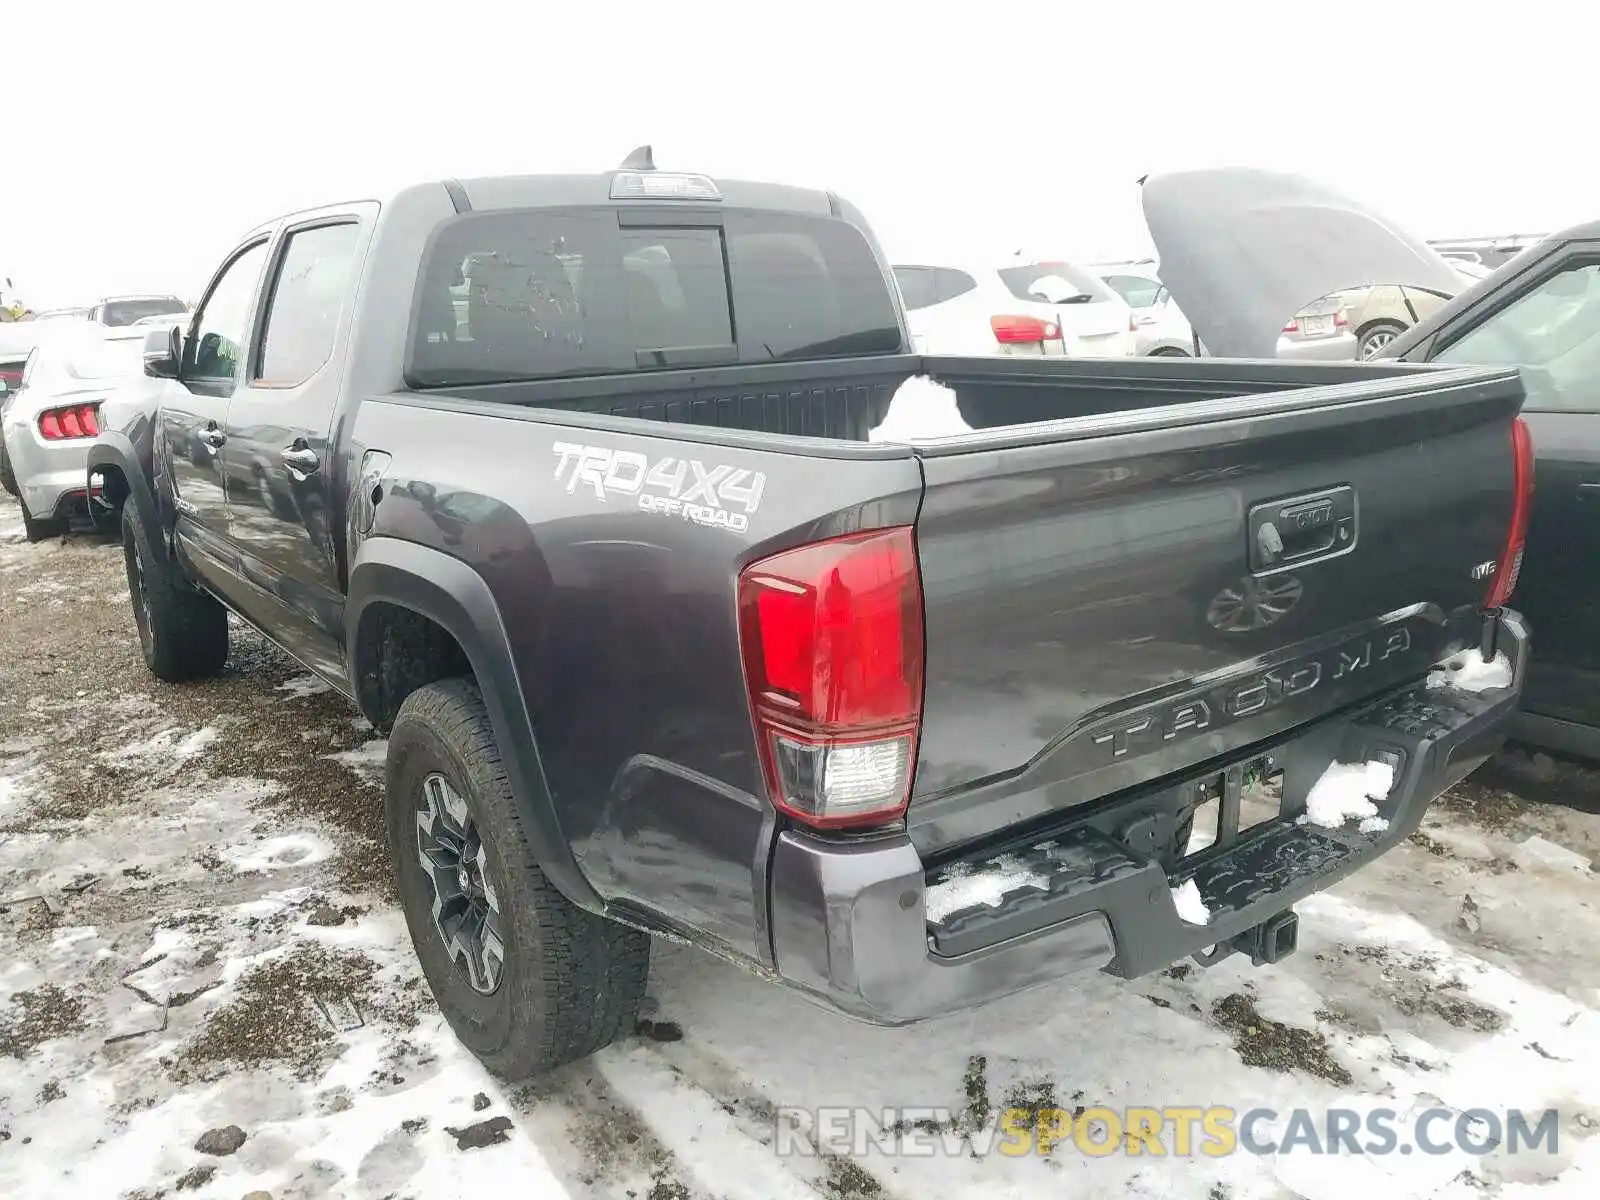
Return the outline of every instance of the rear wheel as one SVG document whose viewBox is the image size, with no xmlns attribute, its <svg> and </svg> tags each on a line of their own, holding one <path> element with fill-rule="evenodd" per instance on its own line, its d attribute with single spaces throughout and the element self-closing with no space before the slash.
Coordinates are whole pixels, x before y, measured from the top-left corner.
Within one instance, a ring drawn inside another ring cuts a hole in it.
<svg viewBox="0 0 1600 1200">
<path fill-rule="evenodd" d="M 1364 360 L 1372 358 L 1392 342 L 1405 331 L 1405 327 L 1396 323 L 1379 321 L 1365 328 L 1360 335 L 1358 347 L 1358 357 Z"/>
<path fill-rule="evenodd" d="M 190 586 L 170 559 L 155 552 L 133 501 L 123 505 L 121 522 L 126 574 L 143 656 L 151 673 L 163 681 L 176 682 L 213 677 L 225 666 L 229 648 L 229 634 L 226 611 L 216 599 Z"/>
<path fill-rule="evenodd" d="M 1176 347 L 1161 347 L 1151 352 L 1151 356 L 1170 357 L 1191 357 L 1187 351 Z"/>
<path fill-rule="evenodd" d="M 386 770 L 388 835 L 402 906 L 426 981 L 456 1036 L 493 1074 L 516 1081 L 580 1059 L 631 1032 L 647 983 L 650 937 L 581 909 L 566 899 L 545 877 L 529 844 L 478 688 L 470 679 L 449 679 L 417 689 L 403 702 L 390 735 Z"/>
</svg>

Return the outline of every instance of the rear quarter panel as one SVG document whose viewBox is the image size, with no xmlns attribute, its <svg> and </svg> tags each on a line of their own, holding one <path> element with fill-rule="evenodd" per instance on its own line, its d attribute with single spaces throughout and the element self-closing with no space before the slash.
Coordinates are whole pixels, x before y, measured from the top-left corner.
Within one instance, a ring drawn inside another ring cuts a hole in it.
<svg viewBox="0 0 1600 1200">
<path fill-rule="evenodd" d="M 440 401 L 368 400 L 358 408 L 355 446 L 393 455 L 372 533 L 427 545 L 467 562 L 488 583 L 501 613 L 558 820 L 592 886 L 611 906 L 650 913 L 655 921 L 743 957 L 770 962 L 764 881 L 774 816 L 763 792 L 740 660 L 735 603 L 736 574 L 747 562 L 804 540 L 913 521 L 921 491 L 919 466 L 908 449 L 791 438 L 780 452 L 776 439 L 661 423 L 572 416 L 506 405 L 481 405 L 469 413 Z M 672 476 L 672 460 L 686 460 L 684 496 L 703 473 L 738 482 L 708 503 L 722 514 L 699 523 L 678 513 L 641 507 L 641 495 L 666 494 L 660 486 L 629 492 L 628 482 L 654 470 Z M 759 489 L 754 505 L 737 498 Z"/>
</svg>

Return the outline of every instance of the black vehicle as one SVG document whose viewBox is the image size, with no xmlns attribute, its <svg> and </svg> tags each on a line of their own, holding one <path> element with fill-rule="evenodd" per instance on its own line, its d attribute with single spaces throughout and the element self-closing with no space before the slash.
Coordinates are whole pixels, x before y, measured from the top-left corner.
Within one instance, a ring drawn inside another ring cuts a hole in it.
<svg viewBox="0 0 1600 1200">
<path fill-rule="evenodd" d="M 497 1073 L 514 1078 L 580 1057 L 633 1028 L 653 935 L 687 940 L 855 1017 L 890 1024 L 918 1020 L 1086 970 L 1138 977 L 1189 955 L 1276 961 L 1296 947 L 1294 904 L 1404 840 L 1433 798 L 1500 746 L 1519 697 L 1527 636 L 1506 600 L 1526 476 L 1516 370 L 1189 360 L 956 359 L 913 355 L 887 262 L 858 211 L 833 193 L 660 173 L 639 153 L 615 174 L 449 181 L 279 219 L 247 236 L 213 279 L 187 333 L 156 334 L 146 371 L 163 389 L 151 425 L 102 434 L 88 461 L 121 511 L 130 591 L 145 662 L 163 680 L 205 677 L 224 666 L 231 608 L 352 699 L 389 738 L 386 805 L 399 892 L 429 985 L 460 1039 Z M 1375 762 L 1393 774 L 1368 823 L 1300 823 L 1311 789 L 1335 760 Z M 914 376 L 951 389 L 970 432 L 908 443 L 871 438 Z M 1259 777 L 1281 790 L 1277 817 L 1241 831 L 1240 799 Z M 1196 812 L 1216 804 L 1215 844 L 1189 854 Z M 266 455 L 290 501 L 278 507 L 250 474 Z M 1491 674 L 1474 690 L 1437 666 L 1474 659 Z M 1180 917 L 1174 888 L 1209 909 Z"/>
<path fill-rule="evenodd" d="M 1600 759 L 1600 221 L 1556 233 L 1499 265 L 1493 276 L 1470 285 L 1451 277 L 1449 264 L 1379 214 L 1314 182 L 1272 173 L 1229 169 L 1168 176 L 1144 196 L 1153 236 L 1179 257 L 1176 271 L 1185 283 L 1202 279 L 1211 301 L 1195 307 L 1204 338 L 1237 355 L 1255 350 L 1245 331 L 1271 330 L 1275 315 L 1341 287 L 1396 282 L 1444 292 L 1454 298 L 1388 345 L 1377 359 L 1413 363 L 1520 366 L 1528 398 L 1522 411 L 1536 454 L 1536 484 L 1526 551 L 1516 585 L 1519 605 L 1535 636 L 1535 649 L 1515 733 L 1527 743 Z"/>
</svg>

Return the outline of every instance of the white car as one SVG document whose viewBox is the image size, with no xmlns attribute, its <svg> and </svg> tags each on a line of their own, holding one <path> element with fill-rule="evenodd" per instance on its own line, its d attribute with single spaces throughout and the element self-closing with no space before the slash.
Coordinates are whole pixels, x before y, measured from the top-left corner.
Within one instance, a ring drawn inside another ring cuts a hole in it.
<svg viewBox="0 0 1600 1200">
<path fill-rule="evenodd" d="M 923 353 L 964 356 L 1016 356 L 1123 357 L 1132 353 L 1136 328 L 1132 310 L 1111 288 L 1090 272 L 1067 262 L 1017 263 L 1002 266 L 968 267 L 901 264 L 893 268 L 906 308 L 914 346 Z"/>
<path fill-rule="evenodd" d="M 4 443 L 6 462 L 22 510 L 27 539 L 32 543 L 65 533 L 71 526 L 93 526 L 93 514 L 85 484 L 87 452 L 99 432 L 99 406 L 123 383 L 142 376 L 144 346 L 150 327 L 107 327 L 85 322 L 62 322 L 57 331 L 39 341 L 29 357 L 19 393 L 8 397 L 0 430 Z"/>
<path fill-rule="evenodd" d="M 1195 356 L 1199 348 L 1192 326 L 1160 279 L 1154 261 L 1144 261 L 1095 264 L 1093 271 L 1131 307 L 1136 325 L 1133 353 L 1140 356 Z"/>
</svg>

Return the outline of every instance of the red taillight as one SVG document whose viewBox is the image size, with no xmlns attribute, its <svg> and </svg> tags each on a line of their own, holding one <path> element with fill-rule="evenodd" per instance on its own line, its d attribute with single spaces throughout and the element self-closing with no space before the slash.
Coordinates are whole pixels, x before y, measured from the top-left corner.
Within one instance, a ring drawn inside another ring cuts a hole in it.
<svg viewBox="0 0 1600 1200">
<path fill-rule="evenodd" d="M 1281 332 L 1285 334 L 1291 334 L 1299 331 L 1299 326 L 1297 318 L 1291 318 L 1283 327 Z"/>
<path fill-rule="evenodd" d="M 815 829 L 881 824 L 901 817 L 907 804 L 922 709 L 923 675 L 922 595 L 912 528 L 907 526 L 839 537 L 789 550 L 751 564 L 739 575 L 738 602 L 743 661 L 763 771 L 770 798 L 779 809 Z"/>
<path fill-rule="evenodd" d="M 1348 317 L 1343 309 L 1339 309 L 1334 315 L 1334 319 L 1333 323 L 1336 328 L 1343 328 L 1348 327 L 1349 323 Z"/>
<path fill-rule="evenodd" d="M 1525 421 L 1519 417 L 1514 420 L 1512 431 L 1514 495 L 1510 524 L 1504 549 L 1484 600 L 1485 608 L 1498 609 L 1509 600 L 1517 583 L 1523 556 L 1534 491 L 1534 450 L 1530 431 Z"/>
<path fill-rule="evenodd" d="M 94 437 L 98 435 L 97 406 L 91 404 L 65 407 L 47 410 L 38 417 L 38 426 L 42 437 L 46 440 L 61 440 Z"/>
<path fill-rule="evenodd" d="M 1059 325 L 1035 317 L 1019 316 L 991 316 L 991 327 L 996 340 L 1004 344 L 1032 344 L 1061 338 Z"/>
</svg>

